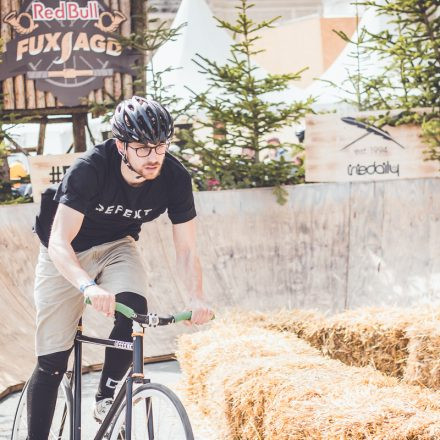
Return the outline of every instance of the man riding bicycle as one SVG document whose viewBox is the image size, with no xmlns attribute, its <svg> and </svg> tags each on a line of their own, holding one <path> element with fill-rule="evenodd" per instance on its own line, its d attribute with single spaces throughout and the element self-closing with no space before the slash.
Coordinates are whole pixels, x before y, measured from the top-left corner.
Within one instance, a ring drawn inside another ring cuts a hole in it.
<svg viewBox="0 0 440 440">
<path fill-rule="evenodd" d="M 167 210 L 172 223 L 177 267 L 190 297 L 188 309 L 192 310 L 191 323 L 196 325 L 208 322 L 212 316 L 212 311 L 204 301 L 201 269 L 196 249 L 195 209 L 190 175 L 180 162 L 167 152 L 174 131 L 172 118 L 167 110 L 157 102 L 135 96 L 118 104 L 111 121 L 112 131 L 115 138 L 98 145 L 78 159 L 68 171 L 56 191 L 50 189 L 43 194 L 40 212 L 36 220 L 35 229 L 42 243 L 37 263 L 34 294 L 37 314 L 36 349 L 38 361 L 28 385 L 28 440 L 47 440 L 54 411 L 59 384 L 66 370 L 78 323 L 84 309 L 84 296 L 89 297 L 94 308 L 108 316 L 113 316 L 116 301 L 126 304 L 139 313 L 147 313 L 147 281 L 135 243 L 138 239 L 142 223 L 152 221 Z M 102 420 L 112 400 L 116 386 L 125 374 L 131 363 L 132 352 L 107 348 L 94 411 L 95 419 Z M 117 312 L 110 338 L 131 341 L 131 321 Z"/>
</svg>

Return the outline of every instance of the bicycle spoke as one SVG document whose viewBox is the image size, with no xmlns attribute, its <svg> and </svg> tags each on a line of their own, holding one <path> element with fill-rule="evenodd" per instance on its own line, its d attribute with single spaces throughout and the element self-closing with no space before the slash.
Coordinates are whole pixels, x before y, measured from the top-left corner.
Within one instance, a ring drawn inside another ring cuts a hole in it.
<svg viewBox="0 0 440 440">
<path fill-rule="evenodd" d="M 132 402 L 132 440 L 184 440 L 193 439 L 192 432 L 186 413 L 177 397 L 165 387 L 155 384 L 149 384 L 141 387 L 134 396 Z M 125 425 L 125 403 L 117 415 L 117 419 L 115 425 L 116 430 L 111 439 L 117 439 L 116 432 L 120 432 Z"/>
</svg>

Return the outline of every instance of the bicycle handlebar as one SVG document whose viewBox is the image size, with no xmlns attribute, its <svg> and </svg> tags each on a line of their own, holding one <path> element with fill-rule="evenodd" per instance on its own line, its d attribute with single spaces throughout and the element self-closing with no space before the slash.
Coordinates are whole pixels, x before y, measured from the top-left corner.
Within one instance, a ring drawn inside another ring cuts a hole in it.
<svg viewBox="0 0 440 440">
<path fill-rule="evenodd" d="M 124 316 L 137 322 L 144 326 L 154 327 L 159 326 L 167 325 L 187 320 L 191 320 L 192 315 L 192 311 L 186 311 L 178 313 L 174 315 L 164 316 L 159 316 L 153 313 L 143 314 L 137 314 L 133 309 L 126 305 L 118 302 L 115 302 L 115 311 L 116 311 L 124 315 Z M 90 298 L 86 296 L 85 303 L 90 305 L 92 304 Z M 214 319 L 215 315 L 211 318 Z"/>
</svg>

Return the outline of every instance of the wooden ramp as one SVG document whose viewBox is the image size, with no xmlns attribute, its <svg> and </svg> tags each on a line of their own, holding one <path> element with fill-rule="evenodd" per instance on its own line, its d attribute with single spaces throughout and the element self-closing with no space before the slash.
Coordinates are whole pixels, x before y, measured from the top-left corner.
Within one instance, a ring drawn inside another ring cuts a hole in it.
<svg viewBox="0 0 440 440">
<path fill-rule="evenodd" d="M 437 300 L 439 296 L 437 288 L 440 271 L 440 203 L 436 196 L 440 191 L 440 182 L 437 178 L 374 183 L 301 185 L 288 188 L 289 198 L 286 205 L 278 206 L 270 188 L 196 193 L 198 214 L 198 243 L 204 274 L 205 294 L 218 311 L 235 306 L 252 310 L 269 310 L 285 307 L 315 308 L 332 313 L 350 307 L 392 304 L 405 305 Z M 33 279 L 39 243 L 31 228 L 38 207 L 33 204 L 0 207 L 0 361 L 0 396 L 5 395 L 11 387 L 26 380 L 34 367 L 34 328 Z M 170 223 L 165 215 L 154 222 L 145 225 L 139 242 L 148 278 L 150 310 L 165 313 L 181 310 L 185 304 L 185 292 L 176 275 L 174 250 Z M 145 342 L 145 356 L 158 356 L 174 353 L 176 335 L 190 330 L 181 324 L 171 327 L 149 330 Z M 112 322 L 89 308 L 84 319 L 85 333 L 107 336 Z M 85 365 L 101 363 L 103 359 L 103 348 L 88 345 L 85 349 Z"/>
</svg>

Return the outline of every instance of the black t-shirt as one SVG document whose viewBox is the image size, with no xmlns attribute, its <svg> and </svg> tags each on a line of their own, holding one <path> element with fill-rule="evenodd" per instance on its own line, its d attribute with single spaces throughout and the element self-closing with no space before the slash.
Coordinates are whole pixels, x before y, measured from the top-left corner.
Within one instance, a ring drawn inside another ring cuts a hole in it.
<svg viewBox="0 0 440 440">
<path fill-rule="evenodd" d="M 115 140 L 111 139 L 97 146 L 79 158 L 69 169 L 58 187 L 52 186 L 42 194 L 40 212 L 37 217 L 34 229 L 43 245 L 47 247 L 51 228 L 58 203 L 62 203 L 84 214 L 84 219 L 78 234 L 72 242 L 72 246 L 75 252 L 81 252 L 97 245 L 120 239 L 128 235 L 138 240 L 142 223 L 152 221 L 167 210 L 169 218 L 173 224 L 183 223 L 193 219 L 196 215 L 190 175 L 181 163 L 168 152 L 165 156 L 160 175 L 154 179 L 146 182 L 137 187 L 130 186 L 124 179 L 120 171 L 121 157 L 116 149 Z"/>
</svg>

